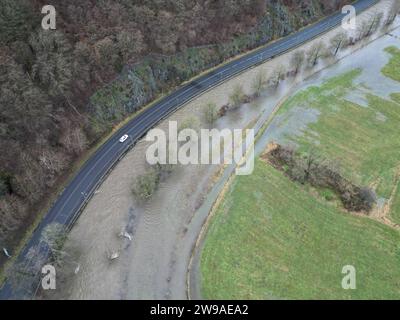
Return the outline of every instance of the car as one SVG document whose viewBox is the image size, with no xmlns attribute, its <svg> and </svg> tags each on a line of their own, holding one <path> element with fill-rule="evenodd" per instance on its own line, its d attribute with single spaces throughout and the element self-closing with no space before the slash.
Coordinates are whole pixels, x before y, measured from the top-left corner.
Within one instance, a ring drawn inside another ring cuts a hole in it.
<svg viewBox="0 0 400 320">
<path fill-rule="evenodd" d="M 128 138 L 129 136 L 126 134 L 122 136 L 119 140 L 120 144 L 121 143 L 125 142 Z"/>
</svg>

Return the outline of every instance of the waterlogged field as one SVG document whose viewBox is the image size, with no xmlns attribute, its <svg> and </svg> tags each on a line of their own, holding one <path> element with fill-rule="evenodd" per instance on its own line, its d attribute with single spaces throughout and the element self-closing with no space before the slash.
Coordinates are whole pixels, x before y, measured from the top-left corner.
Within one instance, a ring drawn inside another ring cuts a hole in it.
<svg viewBox="0 0 400 320">
<path fill-rule="evenodd" d="M 400 190 L 398 186 L 400 170 L 400 90 L 385 95 L 361 80 L 363 69 L 354 69 L 336 76 L 317 86 L 311 86 L 291 97 L 282 107 L 272 125 L 279 134 L 271 134 L 278 143 L 295 145 L 301 151 L 307 152 L 311 149 L 321 157 L 335 162 L 345 176 L 360 185 L 368 186 L 376 190 L 380 204 L 378 210 L 394 223 L 386 223 L 368 217 L 356 216 L 344 211 L 338 202 L 325 200 L 323 190 L 313 190 L 293 182 L 263 161 L 257 160 L 255 172 L 251 176 L 237 177 L 212 219 L 205 242 L 201 258 L 202 292 L 205 299 L 267 299 L 271 298 L 322 299 L 400 299 L 400 232 L 393 225 L 400 222 Z M 381 72 L 389 80 L 400 81 L 400 50 L 394 46 L 385 50 L 391 59 Z M 357 290 L 344 290 L 341 285 L 344 275 L 340 272 L 346 264 L 356 267 Z"/>
<path fill-rule="evenodd" d="M 353 82 L 362 71 L 357 69 L 331 79 L 319 87 L 311 87 L 293 96 L 281 109 L 282 121 L 285 121 L 285 112 L 300 106 L 306 107 L 317 111 L 319 115 L 317 121 L 308 124 L 301 134 L 286 137 L 287 143 L 292 143 L 298 146 L 300 151 L 308 152 L 311 148 L 323 157 L 335 162 L 348 178 L 361 185 L 373 186 L 380 197 L 389 198 L 393 188 L 396 176 L 399 171 L 400 157 L 400 105 L 395 101 L 375 95 L 368 88 L 361 85 L 355 85 Z M 289 112 L 286 117 L 291 117 Z"/>
<path fill-rule="evenodd" d="M 310 196 L 309 192 L 261 160 L 257 160 L 254 174 L 237 178 L 236 182 L 217 211 L 208 231 L 207 238 L 201 260 L 202 294 L 205 299 L 335 299 L 349 299 L 382 298 L 395 299 L 400 297 L 400 232 L 370 219 L 351 216 L 322 201 Z M 356 269 L 356 290 L 343 290 L 341 284 L 343 276 L 342 268 L 347 265 L 353 265 Z"/>
<path fill-rule="evenodd" d="M 396 47 L 392 46 L 393 47 L 389 47 L 384 50 L 392 56 L 388 64 L 382 69 L 382 73 L 387 77 L 399 82 L 400 82 L 400 49 Z M 400 224 L 400 194 L 399 181 L 397 181 L 397 185 L 394 191 L 391 205 L 390 216 L 393 221 Z M 391 93 L 391 99 L 399 104 L 400 104 L 400 93 Z"/>
</svg>

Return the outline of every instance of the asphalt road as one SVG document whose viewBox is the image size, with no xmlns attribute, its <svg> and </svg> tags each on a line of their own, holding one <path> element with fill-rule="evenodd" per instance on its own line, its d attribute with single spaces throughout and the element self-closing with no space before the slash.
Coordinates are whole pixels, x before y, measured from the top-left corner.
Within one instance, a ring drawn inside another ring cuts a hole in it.
<svg viewBox="0 0 400 320">
<path fill-rule="evenodd" d="M 343 16 L 340 12 L 315 24 L 266 46 L 218 68 L 181 87 L 174 92 L 146 110 L 129 122 L 100 147 L 95 153 L 83 166 L 67 187 L 63 191 L 44 218 L 19 256 L 18 261 L 23 262 L 30 266 L 35 265 L 35 259 L 26 257 L 29 249 L 37 245 L 42 245 L 43 255 L 47 253 L 47 249 L 40 241 L 41 233 L 44 227 L 51 223 L 57 222 L 70 228 L 79 216 L 80 212 L 103 179 L 125 153 L 154 126 L 170 114 L 195 97 L 224 81 L 248 69 L 275 57 L 304 43 L 337 26 L 341 21 Z M 15 291 L 7 280 L 0 292 L 0 299 L 26 298 L 31 296 L 31 287 Z M 354 5 L 358 13 L 378 2 L 377 0 L 359 0 Z M 130 138 L 124 143 L 120 143 L 118 138 L 127 133 Z"/>
</svg>

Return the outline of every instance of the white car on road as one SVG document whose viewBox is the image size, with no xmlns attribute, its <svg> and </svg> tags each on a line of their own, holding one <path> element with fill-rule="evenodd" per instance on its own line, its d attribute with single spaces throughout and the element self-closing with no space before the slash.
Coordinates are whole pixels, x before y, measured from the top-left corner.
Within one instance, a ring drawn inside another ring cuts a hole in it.
<svg viewBox="0 0 400 320">
<path fill-rule="evenodd" d="M 121 143 L 125 142 L 128 138 L 129 136 L 126 134 L 122 136 L 119 140 L 120 144 Z"/>
</svg>

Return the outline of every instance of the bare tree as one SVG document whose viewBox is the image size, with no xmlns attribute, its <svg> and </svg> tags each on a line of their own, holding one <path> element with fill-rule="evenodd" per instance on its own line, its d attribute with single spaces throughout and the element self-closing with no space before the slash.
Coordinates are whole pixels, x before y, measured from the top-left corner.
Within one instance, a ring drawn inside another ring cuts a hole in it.
<svg viewBox="0 0 400 320">
<path fill-rule="evenodd" d="M 330 40 L 330 41 L 332 53 L 333 56 L 336 56 L 341 48 L 344 47 L 347 37 L 346 33 L 345 32 L 341 32 L 337 34 Z"/>
<path fill-rule="evenodd" d="M 311 178 L 312 172 L 316 171 L 317 166 L 318 168 L 319 162 L 319 158 L 314 148 L 311 148 L 307 154 L 307 155 L 305 159 L 305 181 L 307 181 Z"/>
<path fill-rule="evenodd" d="M 308 52 L 308 63 L 309 67 L 313 67 L 317 64 L 319 59 L 324 55 L 325 46 L 323 42 L 319 42 L 315 44 L 314 44 Z"/>
<path fill-rule="evenodd" d="M 170 175 L 177 167 L 177 164 L 165 163 L 166 164 L 164 164 L 157 163 L 151 167 L 155 170 L 159 177 L 160 181 L 164 179 Z M 167 149 L 168 151 L 168 146 Z"/>
<path fill-rule="evenodd" d="M 281 65 L 279 65 L 272 74 L 270 78 L 269 83 L 276 88 L 278 87 L 281 81 L 285 79 L 285 70 L 283 66 Z"/>
<path fill-rule="evenodd" d="M 305 52 L 302 50 L 297 50 L 292 54 L 291 61 L 291 65 L 294 69 L 296 76 L 304 63 L 305 59 Z"/>
<path fill-rule="evenodd" d="M 235 86 L 231 95 L 230 96 L 230 103 L 233 108 L 235 108 L 239 107 L 242 103 L 244 99 L 245 95 L 244 93 L 243 86 L 238 84 L 238 85 Z"/>
<path fill-rule="evenodd" d="M 372 19 L 369 21 L 369 25 L 367 31 L 365 35 L 365 37 L 369 37 L 379 29 L 383 17 L 383 13 L 381 12 L 375 12 Z"/>
<path fill-rule="evenodd" d="M 377 201 L 377 196 L 374 190 L 368 187 L 362 187 L 359 191 L 358 195 L 360 203 L 359 207 L 367 212 L 370 212 Z"/>
<path fill-rule="evenodd" d="M 363 20 L 359 25 L 357 29 L 357 39 L 360 40 L 364 39 L 369 37 L 378 30 L 381 23 L 383 17 L 383 13 L 381 13 L 375 12 L 372 18 L 367 20 Z"/>
<path fill-rule="evenodd" d="M 143 174 L 138 177 L 134 182 L 131 188 L 132 194 L 140 201 L 144 202 L 151 199 L 157 190 L 161 181 L 167 177 L 176 169 L 177 165 L 168 163 L 164 164 L 157 163 L 153 165 Z"/>
<path fill-rule="evenodd" d="M 363 20 L 358 26 L 356 32 L 357 35 L 355 40 L 358 41 L 363 40 L 366 36 L 366 35 L 368 28 L 369 24 L 368 21 Z"/>
<path fill-rule="evenodd" d="M 41 235 L 41 240 L 53 251 L 58 251 L 62 249 L 64 245 L 67 235 L 65 228 L 62 224 L 58 223 L 51 223 L 45 227 Z"/>
<path fill-rule="evenodd" d="M 259 97 L 263 89 L 265 88 L 266 84 L 266 76 L 264 71 L 262 70 L 260 70 L 253 81 L 252 87 L 254 91 L 254 95 L 257 97 Z"/>
<path fill-rule="evenodd" d="M 117 42 L 116 46 L 120 51 L 125 61 L 129 60 L 129 58 L 142 52 L 145 47 L 144 38 L 140 30 L 135 30 L 134 32 L 130 31 L 122 30 L 116 37 Z"/>
<path fill-rule="evenodd" d="M 137 200 L 145 201 L 150 199 L 153 195 L 157 189 L 160 181 L 160 177 L 158 172 L 153 168 L 152 169 L 137 178 L 137 179 L 132 187 L 132 193 L 139 199 Z"/>
<path fill-rule="evenodd" d="M 76 256 L 67 251 L 64 247 L 68 235 L 64 225 L 57 223 L 51 223 L 45 227 L 41 235 L 41 243 L 44 243 L 50 250 L 50 255 L 47 259 L 47 262 L 58 266 L 75 265 L 75 273 L 77 273 L 77 269 L 79 272 L 80 265 L 78 261 L 76 261 Z"/>
<path fill-rule="evenodd" d="M 207 103 L 204 107 L 204 111 L 203 109 L 205 119 L 208 124 L 212 124 L 217 120 L 219 116 L 216 104 L 212 102 L 209 103 Z"/>
<path fill-rule="evenodd" d="M 198 118 L 193 116 L 192 116 L 183 120 L 180 124 L 178 129 L 178 133 L 185 129 L 191 129 L 197 132 L 201 131 L 200 130 L 200 122 Z M 192 137 L 188 137 L 187 140 L 188 140 Z"/>
<path fill-rule="evenodd" d="M 385 26 L 388 26 L 392 24 L 396 18 L 400 11 L 400 2 L 398 1 L 394 1 L 392 4 L 392 5 L 389 10 L 388 15 L 384 23 Z"/>
</svg>

